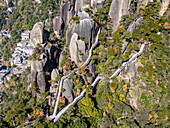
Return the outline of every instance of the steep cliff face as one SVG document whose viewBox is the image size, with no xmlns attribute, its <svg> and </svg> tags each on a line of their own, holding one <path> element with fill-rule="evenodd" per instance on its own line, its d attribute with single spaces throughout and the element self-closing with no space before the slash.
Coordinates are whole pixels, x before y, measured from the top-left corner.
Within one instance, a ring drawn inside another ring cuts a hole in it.
<svg viewBox="0 0 170 128">
<path fill-rule="evenodd" d="M 90 8 L 90 4 L 92 6 L 94 6 L 98 8 L 97 6 L 102 7 L 102 6 L 105 1 L 106 0 L 72 0 L 61 4 L 60 15 L 60 16 L 53 19 L 53 29 L 57 36 L 58 36 L 62 33 L 63 33 L 64 30 L 67 26 L 72 17 L 77 13 L 81 13 L 80 10 L 84 11 L 84 8 Z M 86 1 L 86 5 L 85 3 Z"/>
<path fill-rule="evenodd" d="M 53 19 L 53 28 L 54 32 L 59 36 L 62 32 L 63 34 L 64 29 L 66 28 L 68 24 L 70 19 L 72 18 L 75 13 L 75 0 L 70 0 L 72 1 L 68 1 L 64 3 L 61 3 L 60 14 L 61 15 Z"/>
<path fill-rule="evenodd" d="M 45 92 L 48 88 L 49 90 L 49 86 L 50 86 L 48 82 L 50 76 L 49 76 L 53 70 L 54 69 L 58 66 L 59 52 L 59 51 L 56 47 L 52 46 L 50 48 L 46 48 L 45 53 L 42 54 L 45 54 L 44 58 L 43 58 L 40 60 L 35 60 L 31 61 L 31 72 L 29 76 L 29 83 L 32 84 L 34 82 L 36 82 L 39 90 L 39 92 Z M 53 72 L 51 77 L 54 79 L 55 75 Z M 45 75 L 46 74 L 48 75 Z"/>
<path fill-rule="evenodd" d="M 132 0 L 113 0 L 110 8 L 109 14 L 112 19 L 113 23 L 113 31 L 114 33 L 117 29 L 119 25 L 119 21 L 121 20 L 121 16 L 125 15 L 125 14 L 129 13 L 130 5 L 130 4 Z"/>
<path fill-rule="evenodd" d="M 67 29 L 66 37 L 67 39 L 67 43 L 69 43 L 71 38 L 73 34 L 73 33 L 77 33 L 79 37 L 84 37 L 85 40 L 89 42 L 90 42 L 91 38 L 91 36 L 92 30 L 91 32 L 92 28 L 92 24 L 90 20 L 91 19 L 83 19 L 85 20 L 80 20 L 80 23 L 76 24 L 72 27 L 69 29 Z"/>
<path fill-rule="evenodd" d="M 120 24 L 119 22 L 120 22 L 122 16 L 127 14 L 130 13 L 131 6 L 132 0 L 113 0 L 110 8 L 109 14 L 112 19 L 113 23 L 113 32 L 115 32 Z M 137 3 L 137 8 L 138 6 L 137 10 L 137 12 L 140 6 L 143 2 L 146 4 L 149 2 L 153 2 L 153 0 L 139 0 Z"/>
</svg>

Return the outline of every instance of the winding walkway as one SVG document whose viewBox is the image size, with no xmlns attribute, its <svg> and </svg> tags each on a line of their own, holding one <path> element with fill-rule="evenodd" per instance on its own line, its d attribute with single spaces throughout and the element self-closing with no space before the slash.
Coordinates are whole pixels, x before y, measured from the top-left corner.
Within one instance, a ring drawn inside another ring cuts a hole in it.
<svg viewBox="0 0 170 128">
<path fill-rule="evenodd" d="M 59 82 L 59 87 L 57 91 L 56 101 L 55 104 L 52 116 L 49 116 L 48 119 L 51 119 L 55 117 L 57 112 L 59 99 L 61 94 L 61 88 L 63 87 L 63 83 L 65 79 L 66 79 L 73 73 L 77 72 L 78 68 L 75 68 L 75 69 L 68 74 L 68 75 L 62 77 Z M 87 59 L 81 67 L 83 67 L 87 66 L 90 62 L 92 56 L 92 52 L 95 47 L 97 46 L 98 42 L 98 40 L 100 32 L 100 28 L 99 28 L 96 38 L 95 43 L 94 43 L 89 51 L 89 55 Z"/>
<path fill-rule="evenodd" d="M 121 67 L 116 70 L 109 78 L 110 79 L 114 77 L 114 76 L 118 76 L 125 67 L 129 64 L 137 59 L 142 54 L 146 44 L 148 44 L 151 42 L 146 42 L 142 44 L 138 53 L 134 54 L 128 61 L 123 63 Z M 47 118 L 53 120 L 55 124 L 60 118 L 61 118 L 62 114 L 66 113 L 70 106 L 75 105 L 78 101 L 84 97 L 86 90 L 84 89 L 79 96 L 78 96 L 74 99 L 72 103 L 69 104 L 65 107 L 56 115 L 56 113 L 53 113 L 53 115 Z M 98 38 L 95 39 L 97 40 L 90 50 L 89 56 L 85 63 L 84 62 L 83 66 L 89 65 L 88 64 L 90 61 L 92 55 L 92 51 L 95 46 L 97 45 L 98 39 Z M 106 77 L 102 76 L 97 76 L 93 83 L 92 82 L 91 86 L 93 89 L 99 81 L 104 79 Z M 68 75 L 61 78 L 60 86 L 62 87 L 62 81 L 67 78 L 67 77 L 71 75 L 71 73 L 78 71 L 76 70 L 78 69 L 74 70 Z M 100 31 L 99 29 L 98 36 L 100 32 Z M 56 112 L 57 112 L 57 110 L 53 111 Z M 57 101 L 55 102 L 58 102 L 58 98 Z M 57 107 L 56 105 L 55 107 Z"/>
</svg>

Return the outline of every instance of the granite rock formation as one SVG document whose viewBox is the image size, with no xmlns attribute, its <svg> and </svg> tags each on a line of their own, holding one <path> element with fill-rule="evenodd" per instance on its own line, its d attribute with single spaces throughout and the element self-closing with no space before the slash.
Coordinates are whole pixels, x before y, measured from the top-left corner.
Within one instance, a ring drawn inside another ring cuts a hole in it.
<svg viewBox="0 0 170 128">
<path fill-rule="evenodd" d="M 83 61 L 84 62 L 86 60 L 87 56 L 85 52 L 85 45 L 84 41 L 80 40 L 78 40 L 78 35 L 75 33 L 74 32 L 70 42 L 69 48 L 71 59 L 71 60 L 75 62 L 77 66 L 78 65 L 79 67 L 80 63 L 77 61 L 81 60 L 81 63 Z"/>
<path fill-rule="evenodd" d="M 132 0 L 113 0 L 111 5 L 110 8 L 109 14 L 112 20 L 113 24 L 113 32 L 115 32 L 120 24 L 119 22 L 120 22 L 122 16 L 130 13 Z M 143 2 L 146 4 L 149 2 L 153 2 L 153 0 L 139 0 L 137 4 L 138 8 L 137 9 L 138 12 L 139 8 Z"/>
<path fill-rule="evenodd" d="M 31 32 L 30 40 L 30 44 L 34 47 L 38 46 L 37 45 L 37 44 L 41 44 L 43 47 L 43 43 L 44 45 L 47 39 L 47 33 L 44 28 L 44 24 L 41 22 L 39 22 L 35 24 Z"/>
<path fill-rule="evenodd" d="M 49 81 L 48 75 L 45 75 L 46 73 L 50 75 L 50 73 L 54 70 L 52 69 L 56 69 L 58 65 L 59 54 L 59 50 L 56 47 L 52 46 L 50 48 L 46 48 L 45 53 L 42 54 L 45 54 L 45 58 L 40 60 L 35 60 L 31 61 L 31 72 L 29 76 L 29 80 L 28 80 L 31 85 L 34 82 L 36 82 L 39 90 L 39 92 L 44 92 L 48 89 L 50 85 L 48 83 L 48 79 Z M 53 78 L 54 77 L 54 73 L 53 73 L 51 77 Z"/>
<path fill-rule="evenodd" d="M 69 101 L 70 104 L 73 100 L 72 89 L 71 81 L 70 83 L 69 79 L 65 79 L 63 83 L 63 87 L 64 91 L 63 93 L 64 97 Z"/>
</svg>

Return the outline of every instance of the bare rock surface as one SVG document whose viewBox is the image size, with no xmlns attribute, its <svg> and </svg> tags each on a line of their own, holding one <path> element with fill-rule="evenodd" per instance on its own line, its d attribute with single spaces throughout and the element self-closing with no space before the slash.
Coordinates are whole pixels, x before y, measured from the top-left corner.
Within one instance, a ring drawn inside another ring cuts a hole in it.
<svg viewBox="0 0 170 128">
<path fill-rule="evenodd" d="M 131 0 L 113 0 L 111 5 L 110 8 L 109 14 L 112 19 L 113 23 L 113 32 L 115 32 L 120 24 L 119 21 L 120 23 L 121 17 L 122 16 L 128 14 L 129 12 Z"/>
<path fill-rule="evenodd" d="M 132 0 L 113 0 L 111 4 L 109 14 L 112 20 L 113 24 L 113 32 L 115 32 L 118 28 L 120 24 L 120 21 L 122 16 L 130 13 L 131 6 Z M 145 3 L 147 6 L 148 2 L 153 2 L 153 0 L 139 0 L 137 4 L 138 8 L 137 10 L 139 10 L 139 6 L 140 7 L 142 3 Z"/>
<path fill-rule="evenodd" d="M 63 93 L 63 94 L 65 97 L 69 102 L 70 104 L 73 100 L 72 89 L 71 81 L 70 83 L 69 79 L 65 79 L 63 82 L 63 87 L 65 90 Z"/>
<path fill-rule="evenodd" d="M 69 43 L 70 43 L 70 40 L 73 34 L 73 33 L 77 33 L 79 37 L 84 37 L 85 40 L 89 42 L 90 42 L 91 38 L 91 36 L 92 24 L 90 19 L 84 19 L 79 21 L 81 22 L 79 23 L 74 24 L 71 28 L 67 29 L 66 36 L 66 42 Z"/>
<path fill-rule="evenodd" d="M 44 72 L 39 72 L 37 76 L 37 82 L 40 92 L 45 92 L 46 90 L 46 85 L 45 76 Z"/>
<path fill-rule="evenodd" d="M 78 61 L 81 60 L 81 61 L 85 61 L 86 59 L 85 49 L 85 45 L 84 41 L 80 40 L 78 40 L 78 35 L 75 33 L 73 33 L 73 35 L 71 39 L 69 47 L 71 59 L 73 61 L 78 65 L 79 65 Z"/>
<path fill-rule="evenodd" d="M 163 0 L 162 2 L 161 9 L 159 13 L 160 16 L 164 16 L 163 15 L 166 11 L 168 8 L 168 7 L 170 1 L 168 0 Z"/>
<path fill-rule="evenodd" d="M 57 69 L 53 69 L 51 75 L 51 80 L 55 80 L 55 79 L 59 74 L 58 70 Z M 53 82 L 52 82 L 51 86 L 52 84 L 52 86 L 56 84 Z"/>
<path fill-rule="evenodd" d="M 34 47 L 36 47 L 38 43 L 41 44 L 45 43 L 46 39 L 46 34 L 44 28 L 44 24 L 41 22 L 37 22 L 34 26 L 31 32 L 30 40 L 30 44 Z"/>
</svg>

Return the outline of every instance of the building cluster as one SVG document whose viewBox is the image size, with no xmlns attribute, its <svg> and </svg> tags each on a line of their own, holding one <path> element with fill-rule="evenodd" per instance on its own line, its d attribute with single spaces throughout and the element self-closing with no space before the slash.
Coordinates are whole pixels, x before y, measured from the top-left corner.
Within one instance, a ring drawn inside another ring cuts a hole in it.
<svg viewBox="0 0 170 128">
<path fill-rule="evenodd" d="M 9 69 L 5 69 L 7 68 L 5 67 L 4 66 L 0 64 L 0 86 L 2 82 L 9 73 Z"/>
<path fill-rule="evenodd" d="M 4 41 L 4 37 L 12 38 L 11 37 L 11 35 L 9 34 L 7 30 L 0 30 L 0 39 L 3 39 Z M 0 43 L 2 42 L 1 40 Z"/>
<path fill-rule="evenodd" d="M 11 65 L 16 64 L 22 64 L 26 62 L 25 60 L 34 53 L 33 52 L 34 49 L 29 42 L 30 36 L 30 32 L 28 31 L 24 32 L 21 34 L 21 41 L 17 43 L 17 47 L 15 49 L 14 53 L 12 54 L 12 58 L 10 59 Z"/>
<path fill-rule="evenodd" d="M 4 68 L 6 66 L 0 65 L 0 85 L 2 84 L 5 78 L 8 80 L 10 80 L 10 77 L 15 74 L 21 74 L 26 68 L 30 66 L 30 60 L 29 62 L 28 57 L 32 55 L 33 53 L 34 48 L 33 48 L 29 42 L 30 38 L 30 31 L 26 31 L 21 34 L 21 41 L 17 43 L 17 47 L 15 49 L 13 55 L 12 53 L 12 58 L 9 59 L 9 60 L 11 64 L 11 66 L 15 65 L 16 66 L 10 69 L 11 70 Z M 6 34 L 8 34 L 4 32 L 6 31 L 0 31 L 1 33 Z"/>
</svg>

